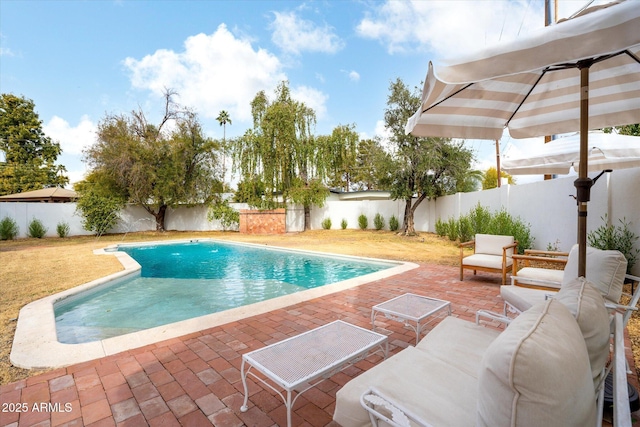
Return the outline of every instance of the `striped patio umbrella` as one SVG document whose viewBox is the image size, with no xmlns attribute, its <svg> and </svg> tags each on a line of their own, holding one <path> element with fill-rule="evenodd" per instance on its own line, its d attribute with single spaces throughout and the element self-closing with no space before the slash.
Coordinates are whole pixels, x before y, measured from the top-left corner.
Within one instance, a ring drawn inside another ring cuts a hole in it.
<svg viewBox="0 0 640 427">
<path fill-rule="evenodd" d="M 640 1 L 628 0 L 587 9 L 578 16 L 557 23 L 513 42 L 500 44 L 468 57 L 448 62 L 441 67 L 430 63 L 424 85 L 421 108 L 407 121 L 406 132 L 416 136 L 424 136 L 498 140 L 506 127 L 515 139 L 580 131 L 580 168 L 576 182 L 578 206 L 579 275 L 584 276 L 586 269 L 586 218 L 592 180 L 587 177 L 588 130 L 640 122 Z"/>
<path fill-rule="evenodd" d="M 502 163 L 502 169 L 512 175 L 569 174 L 572 170 L 578 173 L 580 157 L 580 134 L 575 134 L 553 140 L 549 143 L 545 144 L 532 155 L 517 157 L 505 157 Z M 614 170 L 621 169 L 640 167 L 640 137 L 613 133 L 595 132 L 590 132 L 588 138 L 588 172 L 597 172 L 610 169 Z"/>
</svg>

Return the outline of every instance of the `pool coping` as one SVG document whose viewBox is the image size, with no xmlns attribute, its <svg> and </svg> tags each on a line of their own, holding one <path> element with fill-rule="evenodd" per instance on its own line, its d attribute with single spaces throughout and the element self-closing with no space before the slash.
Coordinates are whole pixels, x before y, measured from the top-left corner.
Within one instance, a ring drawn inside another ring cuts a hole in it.
<svg viewBox="0 0 640 427">
<path fill-rule="evenodd" d="M 202 238 L 138 243 L 135 245 L 147 245 L 202 241 L 210 241 L 322 256 L 345 258 L 365 261 L 397 264 L 397 266 L 366 275 L 236 308 L 189 319 L 140 331 L 89 343 L 75 344 L 60 343 L 57 339 L 54 310 L 54 304 L 77 294 L 119 279 L 140 273 L 141 266 L 125 252 L 116 251 L 117 247 L 127 245 L 111 245 L 102 249 L 94 250 L 94 254 L 115 256 L 122 265 L 124 270 L 53 295 L 48 296 L 27 304 L 20 310 L 9 360 L 14 366 L 27 369 L 42 369 L 62 367 L 116 354 L 125 351 L 197 332 L 256 315 L 264 313 L 396 275 L 419 267 L 417 263 L 363 257 L 248 243 Z"/>
</svg>

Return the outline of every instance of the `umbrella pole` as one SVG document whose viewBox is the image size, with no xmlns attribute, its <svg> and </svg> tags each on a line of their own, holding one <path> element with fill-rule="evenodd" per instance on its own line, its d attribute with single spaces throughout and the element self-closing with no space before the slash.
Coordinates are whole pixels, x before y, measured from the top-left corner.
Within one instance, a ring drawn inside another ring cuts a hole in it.
<svg viewBox="0 0 640 427">
<path fill-rule="evenodd" d="M 593 183 L 591 179 L 587 177 L 588 167 L 588 132 L 589 110 L 589 67 L 593 61 L 583 61 L 577 65 L 581 74 L 580 105 L 580 157 L 578 179 L 574 182 L 577 192 L 578 214 L 578 242 L 579 247 L 578 270 L 578 277 L 586 277 L 587 228 L 587 204 L 590 199 L 590 190 Z"/>
</svg>

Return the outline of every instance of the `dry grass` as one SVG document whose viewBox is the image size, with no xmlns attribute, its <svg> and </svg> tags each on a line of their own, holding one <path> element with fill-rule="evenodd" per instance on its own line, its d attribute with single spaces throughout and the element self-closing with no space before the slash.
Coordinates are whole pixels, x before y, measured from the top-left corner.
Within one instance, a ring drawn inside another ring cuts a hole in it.
<svg viewBox="0 0 640 427">
<path fill-rule="evenodd" d="M 346 230 L 316 230 L 303 233 L 267 236 L 245 235 L 234 233 L 208 232 L 204 233 L 190 232 L 141 233 L 95 237 L 28 239 L 0 241 L 0 384 L 12 382 L 34 374 L 34 372 L 10 366 L 9 356 L 19 310 L 28 303 L 38 299 L 73 287 L 121 270 L 121 265 L 114 257 L 93 255 L 93 250 L 105 247 L 113 243 L 203 237 L 209 237 L 261 244 L 361 256 L 420 262 L 431 262 L 457 265 L 459 250 L 455 244 L 430 234 L 413 237 L 400 237 L 391 232 Z"/>
</svg>

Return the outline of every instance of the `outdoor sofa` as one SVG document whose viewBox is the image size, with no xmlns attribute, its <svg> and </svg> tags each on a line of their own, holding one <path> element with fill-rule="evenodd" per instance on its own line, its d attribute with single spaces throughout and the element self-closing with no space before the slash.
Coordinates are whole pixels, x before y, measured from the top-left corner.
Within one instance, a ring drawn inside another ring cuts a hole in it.
<svg viewBox="0 0 640 427">
<path fill-rule="evenodd" d="M 476 234 L 474 240 L 466 242 L 460 244 L 460 281 L 462 281 L 464 276 L 464 270 L 469 269 L 473 270 L 474 274 L 478 271 L 496 272 L 501 274 L 502 278 L 502 285 L 506 285 L 506 274 L 511 271 L 513 262 L 512 258 L 514 251 L 519 242 L 515 241 L 513 236 L 492 235 L 484 234 Z M 465 248 L 473 248 L 474 252 L 470 255 L 465 255 Z"/>
<path fill-rule="evenodd" d="M 512 276 L 512 284 L 500 287 L 500 294 L 505 303 L 505 315 L 510 311 L 518 313 L 528 309 L 538 302 L 542 301 L 556 294 L 562 286 L 577 277 L 578 261 L 578 245 L 574 245 L 569 253 L 564 270 L 554 270 L 556 277 L 551 276 L 547 273 L 539 273 L 535 272 L 542 269 L 532 268 L 525 274 L 527 286 L 521 286 L 513 284 L 520 275 Z M 586 261 L 586 272 L 585 276 L 596 288 L 600 290 L 606 302 L 613 306 L 619 304 L 622 295 L 627 266 L 627 260 L 621 252 L 614 250 L 602 250 L 587 246 Z M 636 300 L 631 302 L 633 306 L 637 301 L 637 295 Z M 523 273 L 526 268 L 518 272 Z M 632 280 L 634 276 L 629 276 Z"/>
<path fill-rule="evenodd" d="M 546 426 L 596 426 L 601 423 L 603 384 L 610 352 L 610 316 L 600 292 L 582 277 L 564 285 L 555 298 L 540 302 L 511 321 L 503 331 L 453 317 L 446 317 L 415 347 L 409 347 L 368 370 L 344 385 L 337 393 L 334 420 L 343 427 L 358 427 L 377 425 L 377 420 L 386 420 L 388 424 L 398 426 Z M 617 402 L 628 402 L 621 314 L 614 313 L 614 395 Z M 630 426 L 629 404 L 616 405 L 615 426 Z"/>
</svg>

